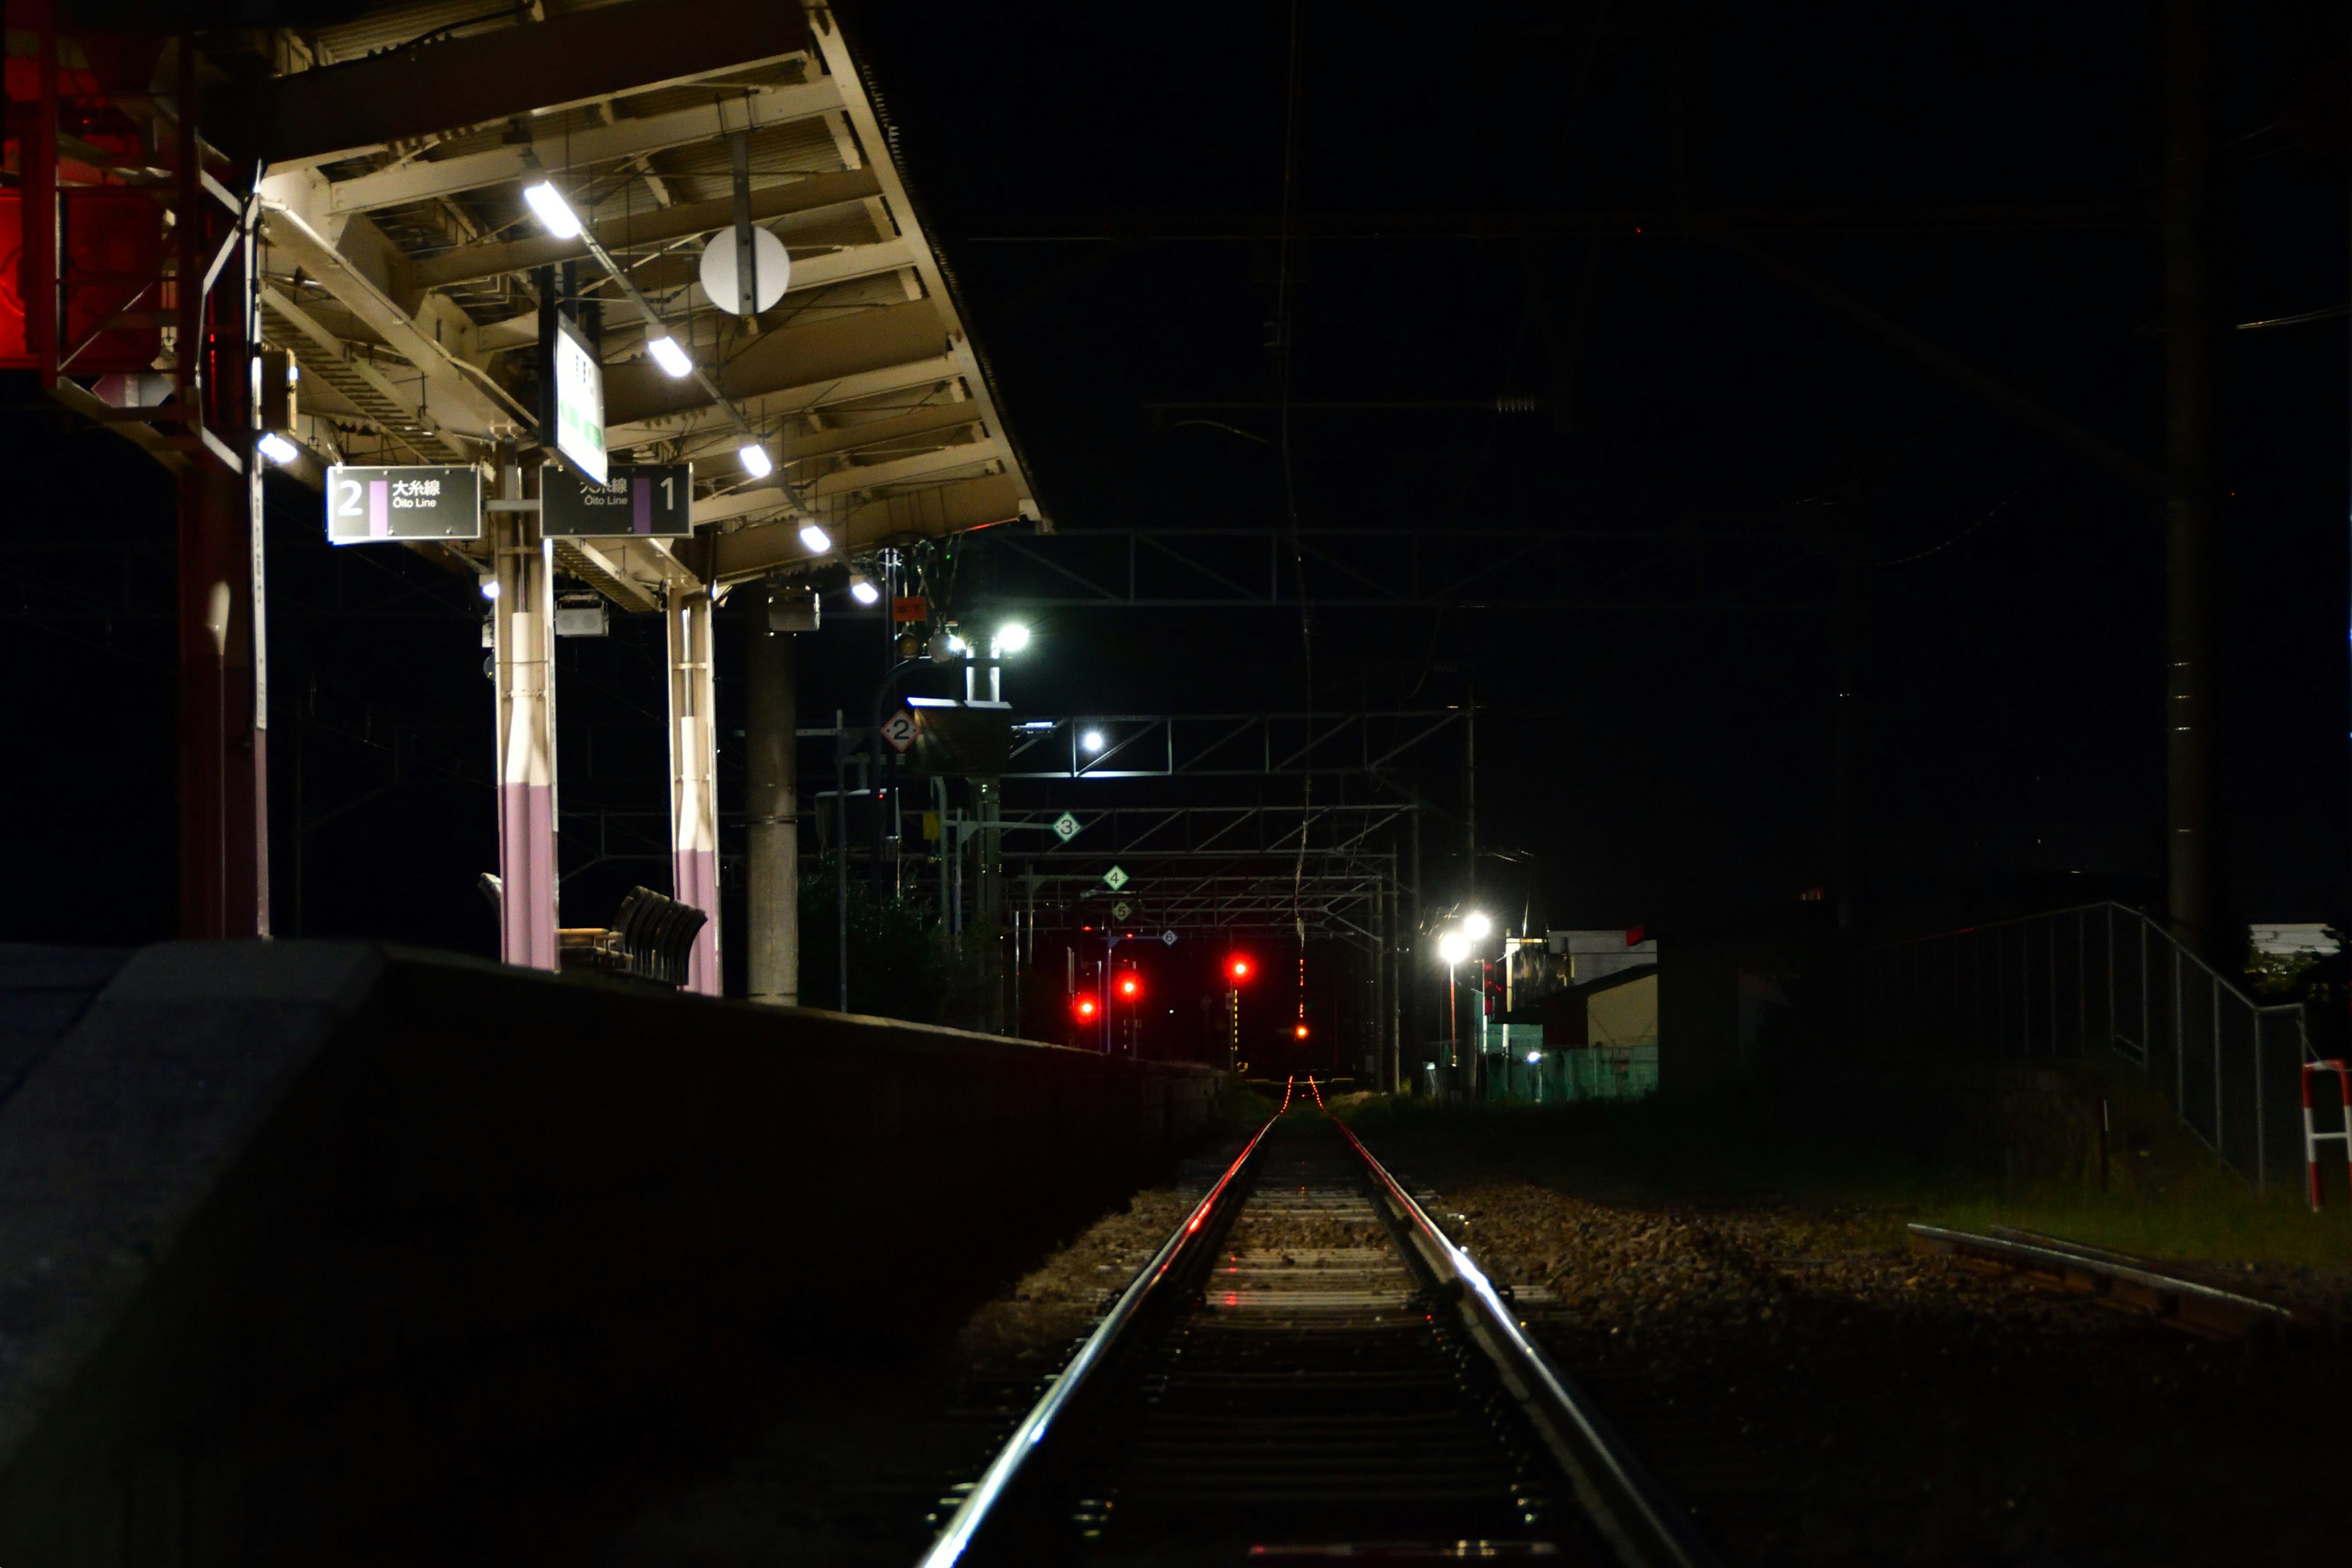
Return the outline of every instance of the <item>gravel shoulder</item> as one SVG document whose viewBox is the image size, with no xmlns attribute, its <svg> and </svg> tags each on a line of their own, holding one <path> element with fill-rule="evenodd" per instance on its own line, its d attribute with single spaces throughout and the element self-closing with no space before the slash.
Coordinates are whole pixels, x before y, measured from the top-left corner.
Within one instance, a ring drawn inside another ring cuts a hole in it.
<svg viewBox="0 0 2352 1568">
<path fill-rule="evenodd" d="M 2336 1318 L 2284 1343 L 2214 1342 L 2081 1299 L 1908 1253 L 1902 1205 L 1645 1195 L 1619 1184 L 1604 1201 L 1570 1192 L 1464 1140 L 1428 1129 L 1369 1143 L 1411 1181 L 1435 1187 L 1474 1257 L 1496 1278 L 1523 1289 L 1528 1323 L 1620 1425 L 1735 1562 L 1748 1563 L 2298 1563 L 2337 1559 L 2352 1531 L 2352 1499 L 2339 1480 L 2347 1447 L 2337 1415 L 2352 1398 L 2352 1350 Z M 2207 1268 L 2251 1294 L 2291 1281 L 2297 1305 L 2324 1318 L 2343 1301 L 2327 1271 Z"/>
</svg>

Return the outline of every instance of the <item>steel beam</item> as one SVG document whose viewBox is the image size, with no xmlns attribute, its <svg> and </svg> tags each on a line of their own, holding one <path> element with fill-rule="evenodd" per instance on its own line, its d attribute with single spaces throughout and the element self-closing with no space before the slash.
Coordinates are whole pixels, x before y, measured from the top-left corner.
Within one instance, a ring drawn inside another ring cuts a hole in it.
<svg viewBox="0 0 2352 1568">
<path fill-rule="evenodd" d="M 1021 486 L 1009 475 L 998 474 L 869 500 L 840 518 L 826 520 L 840 550 L 857 551 L 896 539 L 939 536 L 1020 519 L 1026 500 Z M 711 577 L 714 582 L 732 583 L 780 569 L 811 565 L 814 561 L 789 524 L 765 524 L 719 534 L 711 542 Z"/>
<path fill-rule="evenodd" d="M 829 81 L 820 81 L 719 98 L 711 102 L 534 141 L 440 160 L 419 159 L 333 183 L 330 194 L 330 210 L 342 214 L 404 205 L 541 175 L 544 172 L 580 171 L 600 164 L 751 131 L 818 118 L 841 108 L 841 97 Z"/>
<path fill-rule="evenodd" d="M 938 357 L 947 350 L 948 333 L 937 310 L 926 300 L 846 314 L 834 320 L 763 332 L 720 368 L 715 379 L 724 395 L 740 403 L 800 384 L 830 381 Z M 670 377 L 656 365 L 646 363 L 607 367 L 605 378 L 605 407 L 607 426 L 624 426 L 662 416 L 695 410 L 706 401 L 695 384 Z"/>
<path fill-rule="evenodd" d="M 207 110 L 231 114 L 239 152 L 274 164 L 329 162 L 392 142 L 751 68 L 808 51 L 809 30 L 800 7 L 782 5 L 746 6 L 738 0 L 635 0 L 630 4 L 554 16 L 534 24 L 384 53 L 223 90 Z"/>
<path fill-rule="evenodd" d="M 402 265 L 396 277 L 403 292 L 415 293 L 590 258 L 583 241 L 535 236 L 518 239 L 466 246 Z M 621 251 L 696 237 L 729 226 L 734 217 L 731 196 L 651 209 L 623 220 L 593 226 L 597 240 L 609 250 Z M 751 218 L 759 223 L 866 199 L 879 193 L 874 171 L 869 167 L 816 174 L 756 189 L 751 195 Z M 793 281 L 798 285 L 802 272 L 826 258 L 811 256 L 795 264 Z"/>
</svg>

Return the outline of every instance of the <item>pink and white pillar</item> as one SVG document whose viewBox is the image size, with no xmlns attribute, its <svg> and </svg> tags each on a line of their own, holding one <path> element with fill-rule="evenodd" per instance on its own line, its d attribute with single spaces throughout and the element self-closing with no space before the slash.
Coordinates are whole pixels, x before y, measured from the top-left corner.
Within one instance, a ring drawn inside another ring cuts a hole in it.
<svg viewBox="0 0 2352 1568">
<path fill-rule="evenodd" d="M 495 547 L 494 668 L 497 699 L 501 957 L 508 963 L 549 970 L 558 967 L 554 682 L 553 555 L 532 513 L 491 512 L 488 524 Z M 520 497 L 520 470 L 510 462 L 503 466 L 501 489 L 509 500 Z"/>
<path fill-rule="evenodd" d="M 673 897 L 703 910 L 708 918 L 696 939 L 685 989 L 712 997 L 721 994 L 719 934 L 718 817 L 711 595 L 706 587 L 673 583 L 665 605 L 668 646 Z"/>
</svg>

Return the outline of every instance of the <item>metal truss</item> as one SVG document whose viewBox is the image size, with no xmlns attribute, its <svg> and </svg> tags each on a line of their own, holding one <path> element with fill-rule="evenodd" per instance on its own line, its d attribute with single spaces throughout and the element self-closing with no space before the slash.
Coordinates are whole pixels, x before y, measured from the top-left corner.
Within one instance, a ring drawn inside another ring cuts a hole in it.
<svg viewBox="0 0 2352 1568">
<path fill-rule="evenodd" d="M 998 610 L 1298 608 L 1302 601 L 1326 610 L 1690 610 L 1780 614 L 1818 612 L 1826 600 L 1766 596 L 1819 555 L 1784 527 L 1669 523 L 1647 527 L 1301 530 L 1230 528 L 1168 531 L 1125 528 L 1026 535 L 1007 531 L 977 536 L 967 548 L 975 603 Z"/>
<path fill-rule="evenodd" d="M 1302 921 L 1309 932 L 1378 945 L 1381 900 L 1395 889 L 1392 865 L 1376 864 L 1364 868 L 1332 872 L 1310 870 L 1294 879 L 1290 874 L 1233 872 L 1153 874 L 1114 894 L 1092 873 L 1038 874 L 1034 887 L 1051 891 L 1081 916 L 1140 929 L 1295 931 Z M 1129 920 L 1114 921 L 1109 908 L 1121 900 L 1136 907 Z"/>
<path fill-rule="evenodd" d="M 1256 776 L 1378 773 L 1410 751 L 1462 723 L 1464 709 L 1312 713 L 1112 715 L 1032 720 L 1016 734 L 1003 778 L 1072 780 Z M 1098 748 L 1087 750 L 1087 735 L 1099 736 Z"/>
<path fill-rule="evenodd" d="M 1123 806 L 1061 812 L 1046 810 L 1004 812 L 995 825 L 1000 832 L 1015 835 L 1053 834 L 1053 824 L 1066 814 L 1079 822 L 1079 831 L 1063 845 L 1050 837 L 1044 849 L 1030 850 L 1024 842 L 1006 851 L 1007 858 L 1050 860 L 1064 857 L 1294 855 L 1304 846 L 1312 853 L 1338 853 L 1360 847 L 1376 833 L 1407 819 L 1418 807 L 1404 803 L 1368 803 L 1312 806 L 1298 805 L 1173 805 Z M 1324 828 L 1331 843 L 1313 844 L 1318 827 Z M 967 831 L 978 831 L 981 824 L 964 818 L 959 825 Z"/>
</svg>

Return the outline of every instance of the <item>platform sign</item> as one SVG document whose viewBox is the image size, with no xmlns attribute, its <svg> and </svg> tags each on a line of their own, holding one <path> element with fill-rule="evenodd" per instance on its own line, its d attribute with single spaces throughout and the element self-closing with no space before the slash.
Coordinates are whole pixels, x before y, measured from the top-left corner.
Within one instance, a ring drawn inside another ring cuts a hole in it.
<svg viewBox="0 0 2352 1568">
<path fill-rule="evenodd" d="M 1121 890 L 1132 879 L 1122 868 L 1115 864 L 1103 877 L 1102 880 L 1114 893 Z"/>
<path fill-rule="evenodd" d="M 1066 811 L 1052 822 L 1050 826 L 1052 830 L 1064 844 L 1069 843 L 1082 829 L 1082 826 L 1072 813 Z"/>
<path fill-rule="evenodd" d="M 691 464 L 611 466 L 608 481 L 602 486 L 584 479 L 564 467 L 551 464 L 541 469 L 541 497 L 542 532 L 550 538 L 626 537 L 684 538 L 691 537 Z"/>
<path fill-rule="evenodd" d="M 481 479 L 477 468 L 457 466 L 334 467 L 327 469 L 327 539 L 333 544 L 425 540 L 468 542 L 482 537 Z"/>
<path fill-rule="evenodd" d="M 601 363 L 589 343 L 571 324 L 558 317 L 551 357 L 556 448 L 584 477 L 601 485 L 608 481 Z"/>
<path fill-rule="evenodd" d="M 880 733 L 897 752 L 903 754 L 914 745 L 921 732 L 920 724 L 911 710 L 902 708 L 882 725 Z"/>
</svg>

